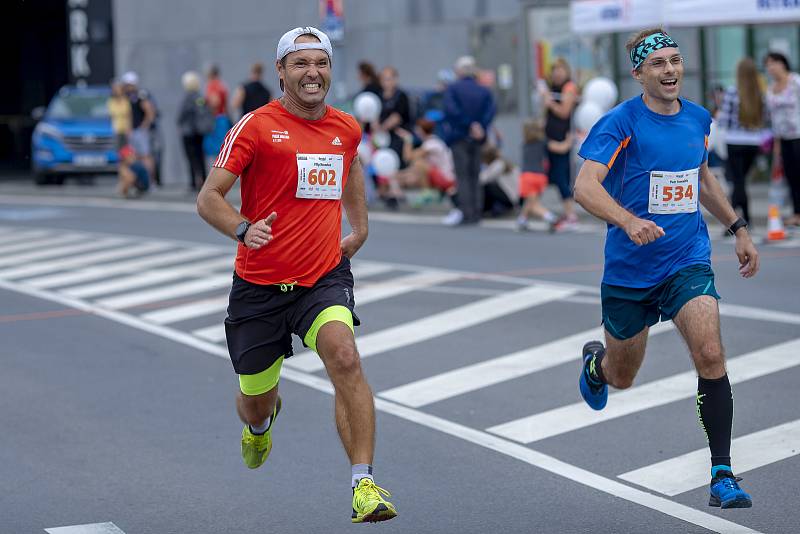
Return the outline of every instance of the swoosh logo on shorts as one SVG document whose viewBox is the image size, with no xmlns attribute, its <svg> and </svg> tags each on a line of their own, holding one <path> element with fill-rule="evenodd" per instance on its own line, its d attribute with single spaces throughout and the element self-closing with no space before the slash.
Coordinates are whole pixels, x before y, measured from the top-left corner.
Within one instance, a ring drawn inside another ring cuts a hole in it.
<svg viewBox="0 0 800 534">
<path fill-rule="evenodd" d="M 698 288 L 704 285 L 702 284 L 698 284 L 700 285 L 692 286 L 691 287 L 692 291 L 693 290 Z"/>
</svg>

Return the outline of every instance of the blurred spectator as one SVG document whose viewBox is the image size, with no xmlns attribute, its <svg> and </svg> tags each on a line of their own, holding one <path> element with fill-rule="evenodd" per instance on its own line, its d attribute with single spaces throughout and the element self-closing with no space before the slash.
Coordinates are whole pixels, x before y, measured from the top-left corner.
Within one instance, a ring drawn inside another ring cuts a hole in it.
<svg viewBox="0 0 800 534">
<path fill-rule="evenodd" d="M 380 81 L 375 68 L 371 63 L 362 60 L 358 65 L 358 77 L 363 86 L 360 92 L 370 92 L 380 97 L 383 92 Z"/>
<path fill-rule="evenodd" d="M 517 229 L 521 231 L 530 230 L 529 223 L 532 216 L 543 220 L 549 224 L 551 231 L 555 229 L 556 216 L 541 204 L 540 197 L 548 184 L 548 179 L 546 174 L 547 156 L 547 146 L 543 121 L 538 120 L 528 120 L 523 125 L 522 165 L 519 183 L 519 192 L 523 202 L 520 214 L 517 220 Z"/>
<path fill-rule="evenodd" d="M 145 192 L 149 189 L 149 176 L 148 171 L 132 145 L 125 145 L 119 151 L 118 185 L 117 190 L 118 194 L 124 198 L 128 198 L 134 195 L 138 196 Z"/>
<path fill-rule="evenodd" d="M 747 221 L 751 221 L 748 203 L 748 197 L 746 189 L 746 177 L 752 167 L 761 146 L 770 133 L 765 129 L 766 121 L 766 109 L 756 64 L 751 58 L 744 58 L 737 64 L 736 84 L 725 91 L 717 118 L 719 126 L 724 129 L 727 154 L 726 177 L 732 185 L 731 204 L 734 209 L 739 209 L 743 218 Z"/>
<path fill-rule="evenodd" d="M 452 154 L 449 148 L 435 133 L 436 123 L 427 119 L 421 118 L 416 121 L 416 132 L 422 142 L 418 148 L 413 148 L 413 135 L 402 129 L 400 133 L 404 140 L 404 157 L 408 163 L 408 167 L 400 172 L 397 177 L 400 186 L 406 188 L 422 188 L 423 190 L 418 200 L 423 203 L 438 197 L 452 197 L 455 192 L 455 178 Z"/>
<path fill-rule="evenodd" d="M 232 104 L 233 108 L 240 111 L 240 117 L 268 103 L 271 99 L 271 91 L 262 83 L 263 69 L 262 63 L 254 63 L 251 67 L 249 80 L 238 87 L 237 88 L 232 99 Z"/>
<path fill-rule="evenodd" d="M 227 106 L 228 90 L 226 85 L 220 78 L 220 71 L 218 65 L 211 65 L 208 70 L 205 97 L 215 115 L 227 115 Z"/>
<path fill-rule="evenodd" d="M 129 136 L 132 129 L 132 110 L 131 103 L 124 91 L 121 81 L 113 80 L 111 86 L 112 93 L 107 104 L 112 124 L 112 128 L 115 138 L 115 147 L 118 150 L 129 143 Z"/>
<path fill-rule="evenodd" d="M 481 160 L 484 166 L 479 175 L 479 180 L 483 190 L 484 201 L 483 212 L 488 213 L 495 218 L 509 211 L 513 210 L 518 201 L 519 171 L 516 167 L 503 157 L 498 148 L 487 143 L 481 150 Z"/>
<path fill-rule="evenodd" d="M 125 92 L 130 102 L 132 114 L 132 128 L 129 138 L 130 144 L 136 155 L 137 160 L 142 162 L 146 166 L 148 176 L 153 176 L 155 172 L 155 162 L 152 149 L 152 134 L 151 130 L 154 125 L 156 117 L 156 111 L 147 91 L 139 87 L 139 77 L 135 72 L 129 71 L 122 75 L 121 80 Z"/>
<path fill-rule="evenodd" d="M 787 221 L 787 225 L 800 226 L 800 75 L 791 71 L 788 59 L 782 53 L 772 52 L 766 55 L 765 67 L 772 81 L 767 94 L 767 100 L 772 126 L 772 130 L 775 137 L 774 149 L 776 162 L 782 161 L 784 174 L 791 190 L 793 205 L 793 215 Z"/>
<path fill-rule="evenodd" d="M 223 143 L 225 136 L 232 126 L 232 124 L 227 113 L 227 102 L 228 92 L 227 87 L 220 78 L 220 71 L 218 66 L 213 65 L 208 69 L 205 96 L 205 100 L 215 116 L 215 126 L 212 132 L 206 135 L 203 142 L 204 153 L 210 161 L 216 158 Z"/>
<path fill-rule="evenodd" d="M 480 220 L 483 207 L 482 190 L 479 180 L 480 168 L 480 150 L 486 139 L 486 133 L 494 118 L 496 108 L 493 96 L 488 89 L 478 84 L 475 78 L 477 73 L 475 61 L 471 56 L 463 56 L 456 61 L 455 70 L 458 79 L 448 87 L 445 93 L 445 116 L 444 120 L 445 140 L 452 150 L 456 174 L 459 206 L 464 216 L 460 224 L 477 224 Z"/>
<path fill-rule="evenodd" d="M 398 129 L 411 129 L 411 112 L 409 99 L 406 93 L 398 88 L 398 72 L 394 67 L 388 66 L 382 69 L 380 77 L 382 108 L 379 120 L 381 130 L 389 133 L 390 137 L 389 147 L 396 152 L 401 162 L 401 168 L 405 168 L 406 164 L 403 158 L 403 140 L 398 133 Z"/>
<path fill-rule="evenodd" d="M 215 119 L 212 111 L 203 97 L 200 93 L 200 78 L 198 74 L 190 71 L 185 73 L 182 77 L 182 85 L 185 93 L 181 104 L 177 122 L 181 135 L 189 171 L 189 189 L 193 191 L 199 190 L 205 180 L 207 174 L 203 151 L 203 137 L 215 128 Z"/>
<path fill-rule="evenodd" d="M 563 213 L 558 225 L 560 229 L 566 229 L 577 223 L 571 183 L 571 167 L 570 154 L 572 146 L 571 142 L 567 143 L 571 129 L 571 119 L 578 100 L 578 90 L 576 85 L 571 79 L 571 71 L 568 62 L 562 58 L 557 58 L 551 68 L 550 78 L 546 87 L 542 87 L 541 93 L 542 103 L 546 111 L 545 133 L 548 140 L 557 142 L 559 150 L 552 150 L 548 142 L 549 182 L 557 186 L 563 201 Z"/>
</svg>

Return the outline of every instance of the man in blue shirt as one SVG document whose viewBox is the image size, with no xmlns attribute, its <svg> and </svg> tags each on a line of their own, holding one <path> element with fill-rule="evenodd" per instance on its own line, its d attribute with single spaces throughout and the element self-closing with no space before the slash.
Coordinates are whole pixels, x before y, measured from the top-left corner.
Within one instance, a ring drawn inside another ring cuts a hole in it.
<svg viewBox="0 0 800 534">
<path fill-rule="evenodd" d="M 447 87 L 444 96 L 445 115 L 444 119 L 445 141 L 452 149 L 457 183 L 458 205 L 463 214 L 462 224 L 475 224 L 479 222 L 483 209 L 482 190 L 479 181 L 481 144 L 485 143 L 488 130 L 496 111 L 494 99 L 490 91 L 477 83 L 475 76 L 477 71 L 475 61 L 471 56 L 463 56 L 456 61 L 455 70 L 459 79 Z"/>
<path fill-rule="evenodd" d="M 608 223 L 601 299 L 606 346 L 595 340 L 584 345 L 580 390 L 585 401 L 596 411 L 605 408 L 609 385 L 621 389 L 630 388 L 643 360 L 649 327 L 661 320 L 672 320 L 688 346 L 698 374 L 697 412 L 709 442 L 712 466 L 709 505 L 725 508 L 752 507 L 752 498 L 739 487 L 731 467 L 730 450 L 733 403 L 720 334 L 718 300 L 710 258 L 710 240 L 698 203 L 700 203 L 735 235 L 741 275 L 746 278 L 754 276 L 759 268 L 759 256 L 750 238 L 745 221 L 737 217 L 707 163 L 711 116 L 705 109 L 679 96 L 684 69 L 679 47 L 660 27 L 638 32 L 626 45 L 633 66 L 632 75 L 642 85 L 643 93 L 616 106 L 593 127 L 578 153 L 586 160 L 575 182 L 575 198 L 586 210 Z"/>
</svg>

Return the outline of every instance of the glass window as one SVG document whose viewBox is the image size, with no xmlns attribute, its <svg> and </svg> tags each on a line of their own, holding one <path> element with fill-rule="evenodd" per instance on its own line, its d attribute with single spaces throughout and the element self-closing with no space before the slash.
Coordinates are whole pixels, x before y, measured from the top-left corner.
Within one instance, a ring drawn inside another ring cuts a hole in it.
<svg viewBox="0 0 800 534">
<path fill-rule="evenodd" d="M 48 117 L 55 119 L 90 118 L 105 118 L 109 117 L 109 113 L 107 103 L 107 97 L 100 95 L 64 95 L 55 97 L 50 106 L 48 112 Z"/>
</svg>

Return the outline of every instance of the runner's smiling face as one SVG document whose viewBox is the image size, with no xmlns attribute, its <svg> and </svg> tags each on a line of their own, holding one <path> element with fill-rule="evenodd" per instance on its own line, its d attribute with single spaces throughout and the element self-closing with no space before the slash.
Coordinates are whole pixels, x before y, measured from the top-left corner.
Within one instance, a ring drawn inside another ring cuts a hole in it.
<svg viewBox="0 0 800 534">
<path fill-rule="evenodd" d="M 638 69 L 633 71 L 633 76 L 642 84 L 644 93 L 654 99 L 666 102 L 676 101 L 679 97 L 684 70 L 683 59 L 678 48 L 662 48 L 649 55 Z"/>
<path fill-rule="evenodd" d="M 279 77 L 284 81 L 284 93 L 291 99 L 310 107 L 323 103 L 331 82 L 331 69 L 330 60 L 326 52 L 321 50 L 301 50 L 289 54 L 285 57 L 283 63 L 278 62 Z M 315 37 L 308 35 L 303 35 L 297 38 L 296 43 L 313 42 L 319 42 Z"/>
</svg>

